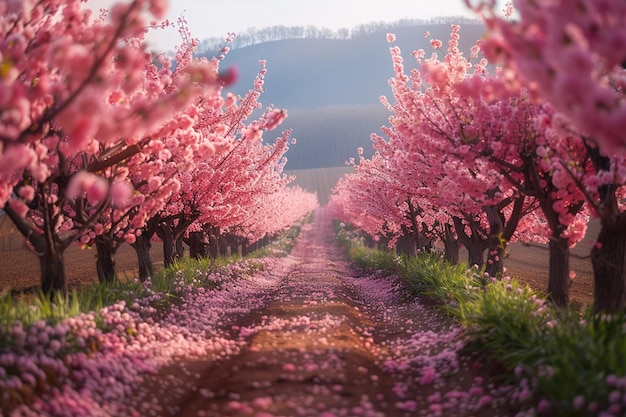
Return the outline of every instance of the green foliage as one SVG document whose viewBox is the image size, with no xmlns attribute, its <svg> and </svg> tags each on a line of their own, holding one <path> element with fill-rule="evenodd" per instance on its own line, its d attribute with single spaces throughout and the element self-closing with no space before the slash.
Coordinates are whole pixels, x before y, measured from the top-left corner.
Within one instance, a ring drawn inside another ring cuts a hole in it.
<svg viewBox="0 0 626 417">
<path fill-rule="evenodd" d="M 366 248 L 362 246 L 352 246 L 349 250 L 349 257 L 357 266 L 368 271 L 382 271 L 384 275 L 394 274 L 400 271 L 400 258 L 388 251 L 374 250 Z"/>
<path fill-rule="evenodd" d="M 626 388 L 626 316 L 593 316 L 586 314 L 582 319 L 578 315 L 570 314 L 553 323 L 551 327 L 538 342 L 543 355 L 535 361 L 534 366 L 532 362 L 524 362 L 524 372 L 531 378 L 537 378 L 536 390 L 539 395 L 550 399 L 553 409 L 561 415 L 582 416 L 589 415 L 587 404 L 595 402 L 601 410 L 609 407 L 611 394 L 621 391 L 620 402 Z M 573 399 L 579 396 L 585 399 L 585 406 L 577 411 L 573 405 Z"/>
<path fill-rule="evenodd" d="M 612 406 L 617 407 L 626 394 L 626 315 L 594 316 L 588 311 L 582 315 L 576 311 L 557 310 L 538 292 L 510 277 L 499 279 L 486 279 L 479 271 L 467 269 L 466 265 L 447 265 L 436 253 L 397 257 L 392 252 L 382 253 L 364 247 L 345 228 L 337 228 L 340 241 L 347 248 L 352 260 L 360 267 L 369 270 L 386 268 L 382 275 L 393 274 L 404 284 L 405 290 L 412 296 L 424 294 L 441 300 L 446 309 L 466 330 L 466 349 L 476 351 L 495 359 L 510 371 L 509 379 L 516 379 L 531 390 L 531 401 L 547 400 L 547 415 L 571 416 L 578 417 L 601 414 Z M 626 410 L 622 404 L 621 415 Z"/>
<path fill-rule="evenodd" d="M 128 303 L 145 294 L 146 289 L 141 283 L 134 281 L 129 281 L 86 286 L 72 291 L 66 299 L 58 293 L 50 297 L 42 293 L 34 295 L 25 295 L 20 298 L 16 298 L 7 292 L 0 296 L 0 328 L 7 329 L 16 322 L 20 322 L 25 327 L 41 319 L 49 323 L 57 323 L 65 318 L 77 316 L 83 313 L 100 310 L 104 306 L 123 300 Z"/>
<path fill-rule="evenodd" d="M 548 308 L 546 302 L 527 286 L 522 285 L 514 279 L 506 278 L 487 284 L 482 290 L 473 291 L 467 298 L 459 304 L 457 316 L 462 324 L 467 328 L 471 348 L 478 348 L 487 352 L 512 369 L 520 363 L 536 364 L 544 354 L 540 346 L 539 339 L 543 338 L 545 326 L 552 318 L 552 310 Z"/>
<path fill-rule="evenodd" d="M 477 274 L 469 274 L 466 264 L 451 265 L 444 262 L 437 252 L 431 253 L 421 253 L 417 256 L 402 256 L 402 268 L 399 275 L 403 283 L 413 296 L 424 294 L 443 301 L 445 306 L 455 315 L 459 306 L 470 296 L 472 292 L 481 285 Z"/>
</svg>

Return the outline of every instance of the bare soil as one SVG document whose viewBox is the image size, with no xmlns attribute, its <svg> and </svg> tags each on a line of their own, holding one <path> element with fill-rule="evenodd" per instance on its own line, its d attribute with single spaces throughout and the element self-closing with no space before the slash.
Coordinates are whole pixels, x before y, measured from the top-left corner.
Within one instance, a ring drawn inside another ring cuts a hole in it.
<svg viewBox="0 0 626 417">
<path fill-rule="evenodd" d="M 39 258 L 20 243 L 0 247 L 0 292 L 8 290 L 19 291 L 37 291 L 39 287 Z M 540 291 L 546 291 L 548 280 L 548 245 L 514 243 L 509 245 L 509 255 L 505 261 L 505 266 L 510 275 Z M 597 221 L 592 220 L 585 238 L 573 249 L 570 261 L 570 268 L 577 273 L 569 293 L 572 303 L 579 305 L 590 305 L 593 300 L 593 276 L 589 253 L 599 229 Z M 83 250 L 76 246 L 69 248 L 65 256 L 68 280 L 71 288 L 98 282 L 95 265 L 96 257 L 95 249 Z M 137 262 L 134 250 L 129 245 L 122 245 L 116 257 L 117 274 L 122 278 L 132 278 L 137 276 Z M 157 269 L 163 265 L 162 245 L 154 242 L 151 255 Z M 0 235 L 14 233 L 6 225 L 0 228 Z M 20 237 L 13 237 L 13 241 L 17 241 Z"/>
<path fill-rule="evenodd" d="M 0 251 L 0 292 L 8 290 L 16 292 L 37 292 L 40 287 L 40 269 L 39 258 L 23 244 L 18 247 Z M 66 272 L 70 289 L 93 284 L 98 282 L 96 267 L 96 249 L 82 249 L 77 246 L 71 246 L 65 253 Z M 117 273 L 121 279 L 132 279 L 137 277 L 137 259 L 135 251 L 131 246 L 124 244 L 120 248 L 115 257 Z M 163 261 L 162 244 L 154 242 L 151 251 L 151 257 L 157 269 L 162 267 Z"/>
<path fill-rule="evenodd" d="M 515 415 L 518 410 L 505 396 L 490 395 L 482 397 L 468 395 L 460 402 L 449 401 L 446 410 L 437 410 L 440 404 L 431 397 L 479 391 L 491 392 L 501 385 L 499 369 L 482 365 L 469 355 L 463 356 L 447 371 L 441 369 L 442 363 L 458 353 L 454 350 L 446 351 L 454 341 L 437 342 L 440 333 L 448 332 L 449 322 L 418 301 L 410 306 L 397 296 L 377 298 L 379 293 L 372 288 L 359 286 L 360 278 L 351 278 L 350 264 L 332 241 L 332 224 L 323 209 L 318 209 L 312 229 L 304 230 L 290 256 L 284 261 L 286 266 L 278 286 L 268 297 L 263 307 L 242 315 L 229 325 L 236 339 L 238 330 L 247 329 L 244 346 L 238 354 L 218 361 L 212 358 L 177 361 L 164 368 L 145 384 L 151 394 L 143 400 L 157 404 L 156 415 L 220 417 L 239 416 L 269 417 L 276 416 L 330 417 L 345 416 L 385 417 L 408 416 L 473 416 L 478 417 Z M 438 376 L 427 382 L 419 382 L 424 364 L 438 368 Z M 414 345 L 423 363 L 412 364 L 400 352 Z M 399 368 L 388 370 L 387 360 L 400 364 Z"/>
<path fill-rule="evenodd" d="M 363 278 L 354 279 L 350 265 L 333 241 L 332 223 L 324 209 L 318 209 L 313 226 L 304 229 L 290 256 L 285 259 L 279 286 L 267 295 L 262 307 L 231 318 L 223 330 L 230 338 L 244 343 L 237 354 L 218 359 L 214 357 L 176 358 L 137 388 L 136 401 L 152 404 L 153 416 L 210 417 L 247 416 L 260 417 L 283 416 L 357 416 L 384 417 L 407 416 L 511 416 L 520 411 L 514 400 L 515 388 L 503 385 L 503 371 L 495 364 L 486 363 L 474 355 L 457 352 L 460 335 L 451 331 L 447 317 L 438 315 L 428 304 L 428 300 L 418 300 L 411 304 L 392 299 L 378 299 L 379 288 L 363 286 Z M 38 288 L 39 265 L 37 257 L 24 248 L 13 248 L 0 253 L 0 285 L 2 289 L 30 290 Z M 541 290 L 547 286 L 547 250 L 545 246 L 513 244 L 506 262 L 509 273 Z M 592 298 L 592 279 L 589 259 L 584 257 L 592 239 L 591 234 L 572 255 L 572 268 L 578 273 L 571 290 L 574 301 L 586 305 Z M 71 248 L 66 255 L 68 275 L 72 286 L 87 285 L 95 282 L 95 252 Z M 135 274 L 135 255 L 132 248 L 124 246 L 116 258 L 119 275 L 131 277 Z M 430 382 L 423 382 L 429 365 L 437 369 L 437 375 Z M 156 244 L 153 248 L 154 261 L 162 262 L 161 246 Z M 447 369 L 446 364 L 449 360 L 455 363 Z"/>
</svg>

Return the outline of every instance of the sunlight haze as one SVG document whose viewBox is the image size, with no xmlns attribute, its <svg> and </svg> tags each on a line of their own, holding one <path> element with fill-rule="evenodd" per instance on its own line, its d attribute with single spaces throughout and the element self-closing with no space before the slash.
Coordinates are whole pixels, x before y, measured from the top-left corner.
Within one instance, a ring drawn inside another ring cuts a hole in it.
<svg viewBox="0 0 626 417">
<path fill-rule="evenodd" d="M 333 30 L 344 28 L 350 29 L 358 25 L 375 21 L 393 22 L 402 19 L 428 19 L 439 16 L 475 16 L 466 7 L 463 0 L 439 0 L 435 1 L 413 0 L 325 0 L 310 1 L 276 0 L 173 0 L 169 4 L 168 18 L 174 22 L 182 15 L 187 21 L 193 36 L 201 40 L 208 38 L 225 38 L 229 32 L 241 33 L 250 28 L 261 28 L 279 25 L 290 26 L 309 26 L 326 27 Z M 159 49 L 171 50 L 180 41 L 175 27 L 151 35 L 151 39 Z M 109 7 L 116 2 L 110 0 L 89 0 L 88 5 L 96 10 L 101 7 Z"/>
</svg>

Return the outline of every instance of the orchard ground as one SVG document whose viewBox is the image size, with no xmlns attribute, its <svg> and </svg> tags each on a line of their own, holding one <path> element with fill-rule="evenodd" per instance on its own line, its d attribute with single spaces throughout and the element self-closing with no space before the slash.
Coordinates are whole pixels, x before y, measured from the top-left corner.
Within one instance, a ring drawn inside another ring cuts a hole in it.
<svg viewBox="0 0 626 417">
<path fill-rule="evenodd" d="M 352 277 L 350 265 L 333 241 L 332 222 L 323 208 L 316 211 L 313 224 L 305 226 L 290 256 L 283 258 L 273 271 L 278 281 L 256 295 L 259 306 L 231 318 L 225 325 L 236 345 L 241 346 L 237 353 L 222 360 L 211 358 L 176 361 L 165 367 L 138 390 L 147 402 L 152 402 L 158 415 L 195 416 L 251 416 L 260 417 L 283 416 L 315 416 L 326 417 L 349 416 L 385 417 L 400 416 L 509 416 L 518 413 L 517 399 L 523 390 L 503 383 L 497 370 L 469 355 L 458 353 L 461 346 L 460 329 L 420 301 L 405 303 L 391 281 L 372 276 Z"/>
<path fill-rule="evenodd" d="M 0 249 L 0 291 L 11 289 L 15 291 L 37 291 L 39 287 L 39 262 L 37 257 L 21 243 L 23 239 L 13 231 L 7 218 L 0 225 L 0 236 L 3 240 Z M 547 245 L 514 243 L 509 246 L 509 257 L 504 261 L 508 274 L 538 290 L 543 291 L 547 290 L 548 274 L 548 252 Z M 570 267 L 576 274 L 570 290 L 571 301 L 579 305 L 590 305 L 593 299 L 593 277 L 589 253 L 599 229 L 598 222 L 591 220 L 586 236 L 572 251 Z M 70 288 L 97 282 L 95 263 L 96 250 L 84 250 L 74 246 L 68 249 L 65 257 L 68 279 Z M 135 251 L 129 246 L 123 244 L 116 257 L 117 270 L 120 277 L 131 278 L 137 276 Z M 156 267 L 161 267 L 163 258 L 162 249 L 160 243 L 154 243 L 151 251 L 151 255 Z M 463 256 L 466 251 L 461 250 Z"/>
<path fill-rule="evenodd" d="M 186 356 L 189 344 L 177 354 L 176 344 L 151 347 L 149 358 L 160 364 L 159 372 L 129 387 L 136 393 L 119 404 L 112 400 L 118 410 L 129 409 L 139 410 L 142 415 L 167 416 L 336 416 L 514 416 L 520 411 L 519 400 L 529 396 L 525 388 L 503 384 L 503 370 L 462 351 L 461 330 L 422 300 L 405 303 L 391 281 L 373 276 L 353 277 L 354 271 L 334 242 L 332 222 L 323 208 L 316 212 L 314 224 L 305 226 L 290 256 L 269 262 L 272 269 L 250 282 L 246 291 L 220 291 L 207 299 L 185 301 L 185 309 L 173 314 L 172 319 L 189 316 L 192 322 L 176 322 L 177 328 L 199 330 L 205 340 L 198 341 L 199 346 L 213 346 L 215 351 Z M 220 319 L 201 318 L 203 310 L 221 309 Z M 68 261 L 75 264 L 78 259 L 70 254 Z M 198 322 L 207 328 L 197 329 Z"/>
</svg>

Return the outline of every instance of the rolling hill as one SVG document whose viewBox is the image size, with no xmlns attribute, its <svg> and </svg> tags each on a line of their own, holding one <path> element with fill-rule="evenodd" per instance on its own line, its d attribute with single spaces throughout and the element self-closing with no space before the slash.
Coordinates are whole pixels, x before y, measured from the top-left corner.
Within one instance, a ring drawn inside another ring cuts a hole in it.
<svg viewBox="0 0 626 417">
<path fill-rule="evenodd" d="M 393 45 L 387 42 L 386 31 L 379 31 L 347 39 L 290 39 L 271 41 L 233 50 L 227 54 L 221 65 L 224 68 L 234 64 L 240 70 L 240 79 L 232 91 L 242 95 L 250 88 L 259 69 L 259 60 L 266 60 L 267 72 L 264 85 L 265 91 L 261 97 L 263 103 L 289 109 L 347 105 L 378 105 L 380 96 L 389 94 L 388 79 L 394 75 L 389 50 L 391 46 L 401 47 L 407 68 L 415 65 L 411 52 L 418 49 L 424 49 L 428 56 L 432 50 L 429 39 L 424 36 L 426 31 L 430 32 L 431 37 L 439 39 L 447 46 L 451 23 L 423 24 L 406 27 L 388 28 L 397 36 Z M 483 35 L 484 27 L 481 23 L 464 23 L 461 29 L 460 49 L 468 55 L 470 47 Z M 444 49 L 438 52 L 441 56 L 446 53 Z"/>
<path fill-rule="evenodd" d="M 222 68 L 234 65 L 240 70 L 240 78 L 232 91 L 242 95 L 250 88 L 259 69 L 259 60 L 267 60 L 267 73 L 264 80 L 264 92 L 259 100 L 265 105 L 271 104 L 287 110 L 288 117 L 280 129 L 292 129 L 292 137 L 297 138 L 297 144 L 292 146 L 287 154 L 288 162 L 286 168 L 290 170 L 345 166 L 345 161 L 352 157 L 357 157 L 356 147 L 363 147 L 366 158 L 372 155 L 370 133 L 380 134 L 380 127 L 388 123 L 389 112 L 379 102 L 380 95 L 392 96 L 387 81 L 394 75 L 389 49 L 392 44 L 387 42 L 386 31 L 380 30 L 346 39 L 311 38 L 274 40 L 232 50 L 221 64 Z M 416 66 L 411 51 L 421 49 L 431 53 L 430 39 L 424 36 L 425 32 L 447 44 L 451 23 L 424 23 L 411 26 L 401 26 L 386 29 L 396 35 L 396 44 L 403 52 L 406 67 Z M 482 36 L 484 29 L 483 24 L 466 22 L 462 25 L 460 47 L 467 55 L 471 46 Z M 276 136 L 274 131 L 265 136 L 269 141 Z M 446 51 L 438 51 L 442 57 Z"/>
<path fill-rule="evenodd" d="M 295 180 L 290 185 L 296 185 L 308 191 L 317 193 L 319 202 L 321 206 L 327 205 L 332 188 L 336 185 L 337 181 L 346 174 L 354 171 L 354 168 L 347 166 L 342 167 L 323 168 L 309 169 L 287 170 L 286 174 L 295 176 Z"/>
</svg>

